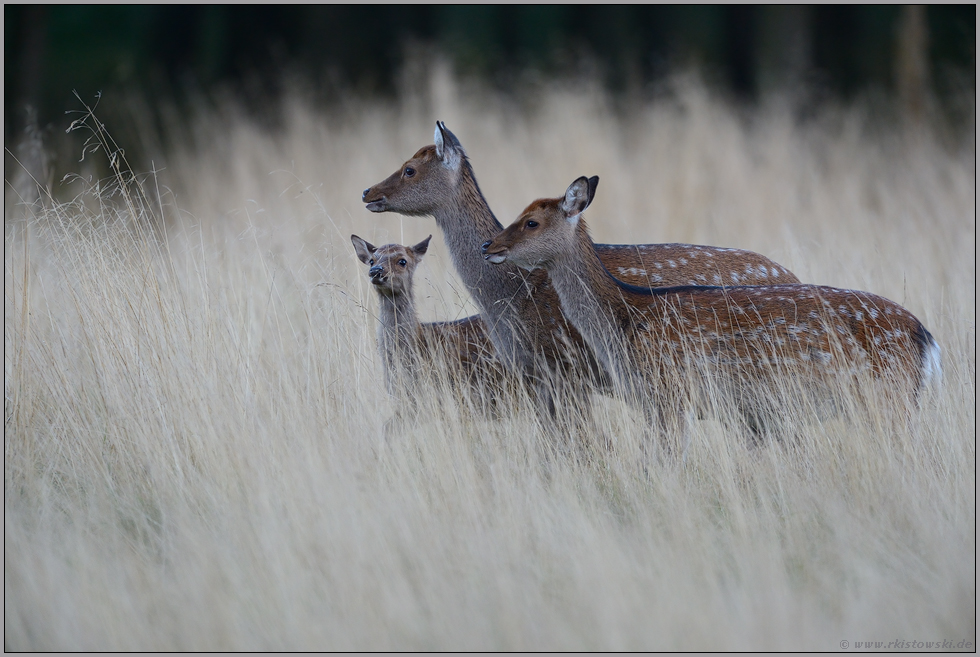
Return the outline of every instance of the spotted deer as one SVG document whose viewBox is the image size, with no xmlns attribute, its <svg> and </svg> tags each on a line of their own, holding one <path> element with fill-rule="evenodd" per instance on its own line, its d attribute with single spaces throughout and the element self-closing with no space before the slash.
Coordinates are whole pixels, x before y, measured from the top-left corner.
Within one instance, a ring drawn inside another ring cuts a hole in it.
<svg viewBox="0 0 980 657">
<path fill-rule="evenodd" d="M 553 409 L 550 389 L 558 374 L 605 385 L 605 377 L 576 328 L 568 322 L 546 272 L 540 269 L 529 273 L 509 264 L 493 267 L 482 258 L 480 247 L 503 229 L 484 198 L 468 158 L 457 137 L 441 122 L 436 122 L 435 144 L 422 148 L 387 179 L 363 191 L 362 198 L 370 212 L 394 212 L 409 216 L 432 216 L 442 231 L 456 270 L 476 302 L 498 356 L 511 371 L 520 371 L 537 383 L 539 398 Z M 599 244 L 594 247 L 603 266 L 627 283 L 645 287 L 721 283 L 728 284 L 799 283 L 792 273 L 762 255 L 743 250 L 681 244 L 615 245 Z"/>
<path fill-rule="evenodd" d="M 402 415 L 417 406 L 421 379 L 430 375 L 446 374 L 452 387 L 467 386 L 483 413 L 494 414 L 505 373 L 495 354 L 483 322 L 478 315 L 455 321 L 426 323 L 419 322 L 413 292 L 413 281 L 416 268 L 427 250 L 431 236 L 413 246 L 390 244 L 377 247 L 356 235 L 352 235 L 351 240 L 358 258 L 369 267 L 368 274 L 379 301 L 377 343 L 383 366 L 388 393 L 401 402 L 396 415 Z"/>
<path fill-rule="evenodd" d="M 651 421 L 663 423 L 684 418 L 683 404 L 701 399 L 710 389 L 733 401 L 749 427 L 758 432 L 773 415 L 787 410 L 765 405 L 780 397 L 779 381 L 790 382 L 821 405 L 848 379 L 879 384 L 888 398 L 909 408 L 922 387 L 941 377 L 939 346 L 917 318 L 896 303 L 870 293 L 811 285 L 739 286 L 682 286 L 652 289 L 628 284 L 612 276 L 590 237 L 582 214 L 594 197 L 599 177 L 575 179 L 562 197 L 536 200 L 515 221 L 482 248 L 488 263 L 547 271 L 568 319 L 579 330 L 621 395 L 642 405 Z"/>
</svg>

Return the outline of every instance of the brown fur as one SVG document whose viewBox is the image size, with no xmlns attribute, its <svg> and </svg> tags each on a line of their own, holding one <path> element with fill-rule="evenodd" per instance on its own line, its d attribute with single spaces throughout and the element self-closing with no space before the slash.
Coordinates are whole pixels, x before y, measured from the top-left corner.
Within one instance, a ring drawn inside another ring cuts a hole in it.
<svg viewBox="0 0 980 657">
<path fill-rule="evenodd" d="M 420 323 L 416 312 L 413 291 L 414 273 L 428 247 L 429 238 L 414 247 L 392 244 L 376 247 L 353 234 L 351 239 L 360 260 L 369 266 L 369 276 L 379 299 L 378 346 L 384 368 L 388 393 L 396 397 L 413 397 L 419 393 L 417 382 L 423 375 L 443 373 L 443 364 L 451 386 L 469 386 L 475 400 L 485 402 L 485 412 L 496 404 L 503 380 L 503 369 L 495 354 L 482 319 L 478 316 L 447 322 Z"/>
<path fill-rule="evenodd" d="M 666 378 L 683 371 L 682 380 L 700 367 L 702 382 L 732 395 L 747 414 L 757 421 L 759 398 L 770 395 L 776 374 L 790 374 L 820 396 L 826 393 L 831 378 L 865 372 L 884 386 L 899 402 L 913 400 L 924 380 L 938 374 L 938 346 L 919 320 L 898 304 L 870 293 L 809 285 L 726 287 L 689 286 L 649 290 L 624 284 L 612 277 L 594 247 L 581 214 L 592 199 L 598 179 L 579 178 L 562 197 L 533 201 L 514 223 L 495 237 L 485 250 L 489 261 L 547 269 L 568 317 L 584 337 L 619 390 L 652 401 L 660 414 L 677 412 L 664 406 L 677 399 Z"/>
<path fill-rule="evenodd" d="M 577 330 L 565 320 L 560 301 L 543 270 L 524 272 L 510 265 L 494 267 L 484 261 L 479 248 L 504 228 L 494 216 L 480 190 L 470 164 L 457 138 L 441 122 L 436 129 L 436 145 L 423 147 L 388 178 L 363 192 L 362 198 L 371 212 L 391 211 L 410 216 L 433 216 L 443 233 L 456 269 L 479 307 L 498 355 L 508 366 L 532 375 L 541 371 L 583 374 L 598 381 L 603 375 Z M 595 248 L 605 266 L 628 283 L 651 287 L 719 282 L 735 283 L 799 282 L 792 273 L 761 255 L 741 250 L 681 244 L 599 245 Z"/>
</svg>

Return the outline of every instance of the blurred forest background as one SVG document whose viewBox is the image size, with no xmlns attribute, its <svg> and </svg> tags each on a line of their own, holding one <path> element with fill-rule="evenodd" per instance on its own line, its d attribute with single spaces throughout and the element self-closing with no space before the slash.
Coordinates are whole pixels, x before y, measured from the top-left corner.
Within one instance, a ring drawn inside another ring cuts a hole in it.
<svg viewBox="0 0 980 657">
<path fill-rule="evenodd" d="M 806 108 L 827 100 L 846 100 L 868 95 L 899 100 L 915 114 L 939 111 L 947 118 L 973 121 L 973 107 L 962 108 L 960 98 L 975 95 L 975 4 L 916 6 L 669 6 L 665 5 L 411 6 L 328 5 L 324 6 L 86 6 L 5 5 L 5 144 L 9 144 L 30 122 L 27 107 L 34 108 L 39 126 L 68 124 L 64 111 L 78 108 L 73 89 L 85 99 L 122 90 L 177 102 L 217 91 L 236 95 L 254 111 L 268 114 L 284 84 L 301 85 L 320 103 L 331 104 L 349 97 L 393 97 L 405 89 L 405 71 L 438 55 L 449 60 L 459 75 L 475 78 L 514 96 L 533 94 L 536 83 L 586 76 L 601 79 L 616 98 L 645 98 L 669 73 L 696 69 L 710 85 L 739 102 L 756 103 L 773 93 L 791 93 Z"/>
</svg>

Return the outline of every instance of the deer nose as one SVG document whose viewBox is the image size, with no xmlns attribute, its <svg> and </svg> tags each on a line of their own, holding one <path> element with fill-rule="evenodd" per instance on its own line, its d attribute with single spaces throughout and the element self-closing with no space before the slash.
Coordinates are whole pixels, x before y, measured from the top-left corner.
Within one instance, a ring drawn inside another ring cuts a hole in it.
<svg viewBox="0 0 980 657">
<path fill-rule="evenodd" d="M 370 190 L 370 188 L 366 189 L 362 192 L 362 201 L 365 200 Z"/>
<path fill-rule="evenodd" d="M 383 268 L 380 266 L 375 266 L 369 269 L 369 276 L 372 278 L 378 278 L 382 276 L 383 272 Z"/>
<path fill-rule="evenodd" d="M 492 243 L 492 240 L 487 240 L 489 241 L 484 242 L 481 247 L 481 252 L 485 254 Z"/>
</svg>

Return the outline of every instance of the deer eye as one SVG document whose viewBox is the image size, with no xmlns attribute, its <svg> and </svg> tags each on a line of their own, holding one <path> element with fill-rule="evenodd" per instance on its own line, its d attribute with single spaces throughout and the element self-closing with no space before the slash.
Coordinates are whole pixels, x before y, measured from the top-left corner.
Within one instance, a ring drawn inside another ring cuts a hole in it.
<svg viewBox="0 0 980 657">
<path fill-rule="evenodd" d="M 407 265 L 407 261 L 405 259 L 401 259 L 397 262 L 400 266 L 404 267 Z"/>
<path fill-rule="evenodd" d="M 526 222 L 526 227 L 529 228 L 535 228 L 539 226 L 538 222 L 531 220 L 530 220 Z"/>
<path fill-rule="evenodd" d="M 404 171 L 405 178 L 406 177 L 412 177 L 416 174 L 416 170 L 410 167 L 406 167 Z"/>
<path fill-rule="evenodd" d="M 373 259 L 369 259 L 369 265 L 374 265 L 375 263 L 374 259 L 372 258 Z"/>
</svg>

